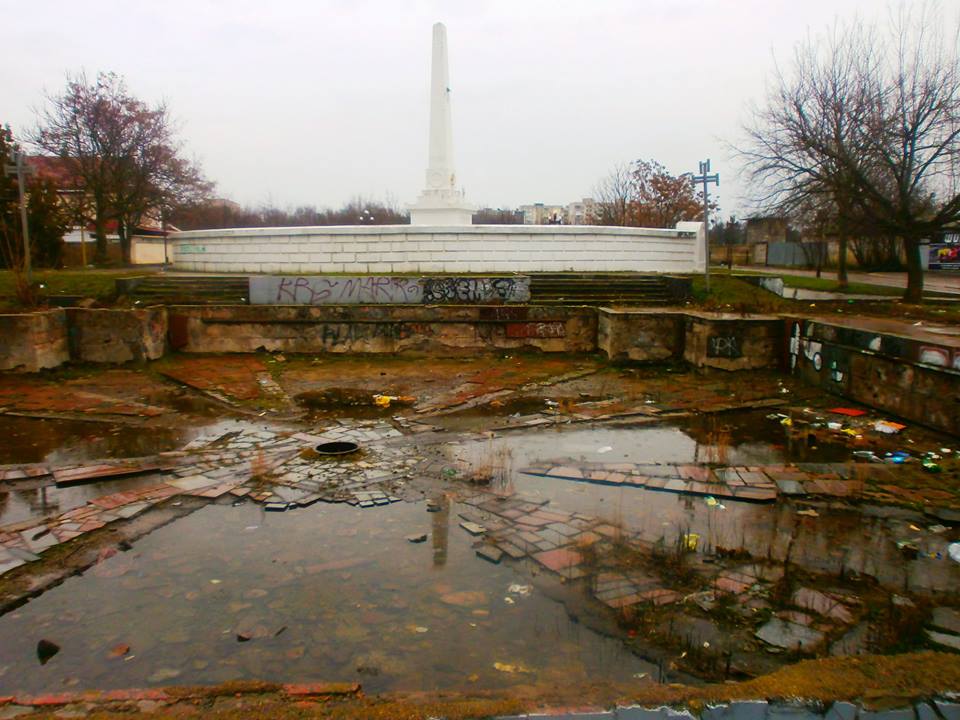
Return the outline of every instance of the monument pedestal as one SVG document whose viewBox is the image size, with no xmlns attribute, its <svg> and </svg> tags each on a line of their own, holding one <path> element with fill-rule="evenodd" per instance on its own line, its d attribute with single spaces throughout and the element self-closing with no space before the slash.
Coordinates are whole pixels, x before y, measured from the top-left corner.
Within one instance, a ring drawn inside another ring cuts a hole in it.
<svg viewBox="0 0 960 720">
<path fill-rule="evenodd" d="M 474 207 L 465 201 L 459 193 L 441 192 L 433 192 L 426 190 L 421 195 L 416 203 L 409 206 L 411 218 L 411 225 L 425 225 L 434 226 L 449 225 L 456 226 L 471 225 Z"/>
</svg>

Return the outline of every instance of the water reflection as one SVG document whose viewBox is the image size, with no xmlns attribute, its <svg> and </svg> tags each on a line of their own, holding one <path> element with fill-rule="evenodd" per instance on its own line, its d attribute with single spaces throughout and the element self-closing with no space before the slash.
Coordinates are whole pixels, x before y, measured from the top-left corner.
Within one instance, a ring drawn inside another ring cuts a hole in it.
<svg viewBox="0 0 960 720">
<path fill-rule="evenodd" d="M 432 518 L 432 533 L 433 563 L 436 568 L 446 565 L 448 555 L 450 511 L 450 501 L 446 494 L 440 494 L 431 502 Z"/>
<path fill-rule="evenodd" d="M 672 545 L 680 535 L 692 532 L 700 536 L 700 550 L 744 550 L 754 557 L 780 561 L 787 559 L 811 571 L 838 575 L 860 573 L 875 577 L 892 591 L 948 592 L 960 584 L 960 565 L 928 556 L 944 549 L 944 537 L 918 531 L 918 514 L 894 508 L 843 505 L 819 509 L 819 517 L 797 515 L 798 506 L 786 500 L 768 505 L 728 501 L 712 507 L 701 497 L 628 487 L 591 484 L 523 474 L 518 471 L 529 465 L 567 458 L 575 462 L 690 463 L 704 450 L 688 432 L 673 427 L 571 429 L 507 434 L 497 439 L 471 442 L 449 448 L 451 456 L 474 465 L 483 463 L 494 453 L 509 453 L 515 469 L 512 476 L 517 491 L 536 499 L 548 499 L 555 507 L 603 518 L 652 543 L 662 539 Z M 732 443 L 727 452 L 729 464 L 777 464 L 791 459 L 791 449 L 752 441 L 743 445 Z M 903 557 L 896 542 L 920 537 L 921 552 L 917 558 Z"/>
<path fill-rule="evenodd" d="M 237 507 L 209 506 L 138 541 L 132 551 L 116 555 L 0 619 L 0 687 L 4 692 L 53 690 L 64 685 L 103 688 L 179 683 L 212 683 L 241 678 L 292 681 L 359 680 L 370 693 L 393 689 L 497 688 L 534 682 L 586 682 L 599 675 L 613 682 L 628 682 L 635 673 L 650 673 L 653 667 L 626 651 L 619 641 L 600 636 L 570 620 L 562 605 L 536 592 L 509 603 L 503 601 L 518 575 L 507 565 L 494 566 L 476 557 L 467 534 L 447 527 L 456 506 L 428 515 L 424 506 L 401 503 L 373 510 L 323 505 L 284 514 L 265 513 L 250 504 Z M 434 529 L 444 538 L 433 544 L 446 561 L 439 565 L 430 545 L 405 542 L 407 533 Z M 42 637 L 57 643 L 63 649 L 43 667 L 36 662 L 36 644 Z M 131 647 L 126 657 L 110 657 L 119 644 Z"/>
</svg>

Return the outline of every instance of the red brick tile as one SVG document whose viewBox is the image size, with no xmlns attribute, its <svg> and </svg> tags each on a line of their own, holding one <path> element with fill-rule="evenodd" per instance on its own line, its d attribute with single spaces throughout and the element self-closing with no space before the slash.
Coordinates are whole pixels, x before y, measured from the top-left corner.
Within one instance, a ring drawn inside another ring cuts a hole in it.
<svg viewBox="0 0 960 720">
<path fill-rule="evenodd" d="M 564 548 L 558 548 L 537 553 L 533 555 L 536 560 L 549 569 L 560 572 L 565 569 L 576 565 L 581 562 L 582 556 L 576 551 Z"/>
</svg>

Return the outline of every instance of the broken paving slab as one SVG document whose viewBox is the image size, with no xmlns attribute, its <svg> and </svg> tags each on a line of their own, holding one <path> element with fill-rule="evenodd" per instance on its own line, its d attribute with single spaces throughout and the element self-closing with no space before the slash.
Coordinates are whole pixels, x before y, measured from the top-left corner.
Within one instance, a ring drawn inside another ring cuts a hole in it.
<svg viewBox="0 0 960 720">
<path fill-rule="evenodd" d="M 57 487 L 62 487 L 96 481 L 114 477 L 138 474 L 162 470 L 161 466 L 155 464 L 139 465 L 120 465 L 100 464 L 98 465 L 53 470 L 53 475 Z"/>
<path fill-rule="evenodd" d="M 772 618 L 755 633 L 756 637 L 769 645 L 783 649 L 792 650 L 804 650 L 814 647 L 823 641 L 824 634 L 816 630 L 777 618 Z"/>
<path fill-rule="evenodd" d="M 504 555 L 504 551 L 503 551 L 497 547 L 484 545 L 476 549 L 476 555 L 483 559 L 495 564 L 499 564 Z"/>
<path fill-rule="evenodd" d="M 45 550 L 56 545 L 60 542 L 54 533 L 44 525 L 40 525 L 20 532 L 20 536 L 32 553 L 40 554 Z"/>
<path fill-rule="evenodd" d="M 209 478 L 203 475 L 193 475 L 189 476 L 165 480 L 165 484 L 178 488 L 183 491 L 191 491 L 215 485 L 216 481 Z"/>
<path fill-rule="evenodd" d="M 579 552 L 565 548 L 559 548 L 536 553 L 532 557 L 547 568 L 554 571 L 566 574 L 566 571 L 574 568 L 582 561 L 582 557 Z"/>
<path fill-rule="evenodd" d="M 946 607 L 936 607 L 932 612 L 931 620 L 929 624 L 936 629 L 955 634 L 960 635 L 960 611 L 954 608 Z"/>
<path fill-rule="evenodd" d="M 787 479 L 780 479 L 778 478 L 774 480 L 780 493 L 790 496 L 801 496 L 807 494 L 803 484 L 797 480 Z"/>
<path fill-rule="evenodd" d="M 121 519 L 129 519 L 135 516 L 149 508 L 150 504 L 146 502 L 137 502 L 116 508 L 110 511 Z"/>
<path fill-rule="evenodd" d="M 18 557 L 5 548 L 0 545 L 0 575 L 21 565 L 25 563 L 23 559 Z"/>
<path fill-rule="evenodd" d="M 36 554 L 25 548 L 17 547 L 9 547 L 8 545 L 7 549 L 10 554 L 17 558 L 26 562 L 33 562 L 40 559 L 39 555 Z"/>
<path fill-rule="evenodd" d="M 458 525 L 472 535 L 477 536 L 485 533 L 487 528 L 475 522 L 467 521 L 462 521 Z"/>
<path fill-rule="evenodd" d="M 950 633 L 942 632 L 927 628 L 925 632 L 929 640 L 933 643 L 942 647 L 945 647 L 955 651 L 960 651 L 960 635 Z"/>
<path fill-rule="evenodd" d="M 811 588 L 800 588 L 793 595 L 791 601 L 793 605 L 845 624 L 853 622 L 853 617 L 848 608 L 835 597 Z"/>
</svg>

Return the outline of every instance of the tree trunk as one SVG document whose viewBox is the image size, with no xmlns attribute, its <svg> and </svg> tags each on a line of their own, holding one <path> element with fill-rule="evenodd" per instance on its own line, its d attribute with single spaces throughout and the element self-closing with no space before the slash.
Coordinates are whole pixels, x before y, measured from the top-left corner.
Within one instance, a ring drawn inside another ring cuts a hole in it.
<svg viewBox="0 0 960 720">
<path fill-rule="evenodd" d="M 131 255 L 130 238 L 127 231 L 127 226 L 126 222 L 122 220 L 118 220 L 118 234 L 120 242 L 122 259 L 124 265 L 131 265 Z"/>
<path fill-rule="evenodd" d="M 845 211 L 841 208 L 839 217 L 838 230 L 838 267 L 837 276 L 838 286 L 840 290 L 845 290 L 849 287 L 847 267 L 848 229 L 846 219 L 844 215 Z"/>
<path fill-rule="evenodd" d="M 94 264 L 98 265 L 102 265 L 106 263 L 108 259 L 107 254 L 107 240 L 106 219 L 98 212 L 95 216 L 94 224 L 95 228 L 96 242 L 94 257 Z"/>
<path fill-rule="evenodd" d="M 920 254 L 920 243 L 919 238 L 911 237 L 903 237 L 904 246 L 907 264 L 907 287 L 903 298 L 904 302 L 918 304 L 922 301 L 923 281 L 923 272 Z"/>
</svg>

